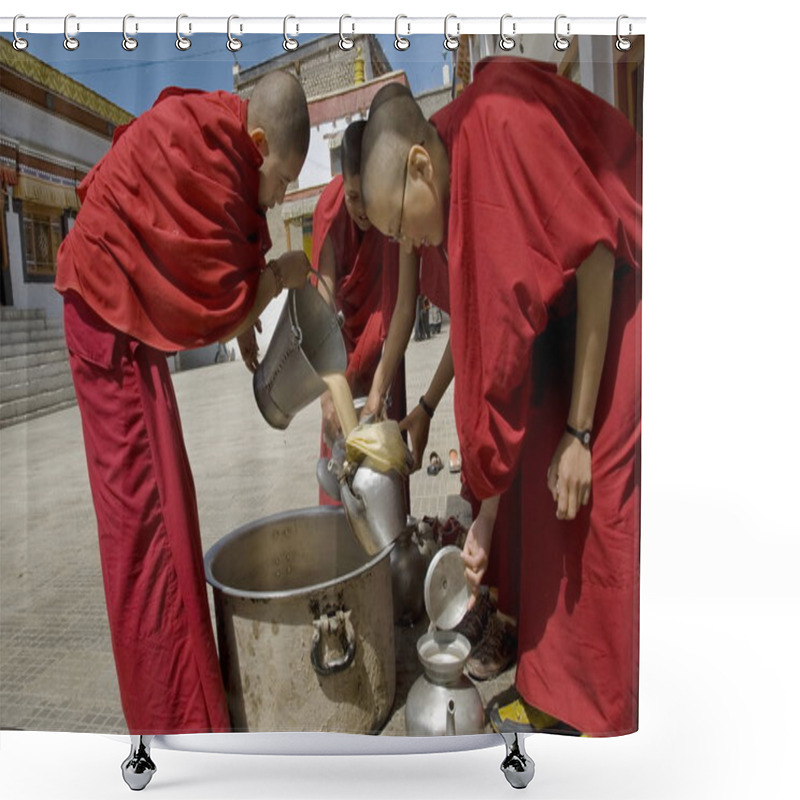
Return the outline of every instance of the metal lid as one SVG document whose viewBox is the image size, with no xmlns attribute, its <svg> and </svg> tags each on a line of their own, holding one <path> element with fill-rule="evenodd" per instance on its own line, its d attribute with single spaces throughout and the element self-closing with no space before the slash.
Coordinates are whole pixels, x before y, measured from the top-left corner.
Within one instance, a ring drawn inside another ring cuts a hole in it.
<svg viewBox="0 0 800 800">
<path fill-rule="evenodd" d="M 442 549 L 434 556 L 426 573 L 424 588 L 424 596 L 425 606 L 431 623 L 438 629 L 449 630 L 455 627 L 465 615 L 470 596 L 469 587 L 466 580 L 464 563 L 461 556 L 461 549 L 455 546 L 449 546 Z"/>
</svg>

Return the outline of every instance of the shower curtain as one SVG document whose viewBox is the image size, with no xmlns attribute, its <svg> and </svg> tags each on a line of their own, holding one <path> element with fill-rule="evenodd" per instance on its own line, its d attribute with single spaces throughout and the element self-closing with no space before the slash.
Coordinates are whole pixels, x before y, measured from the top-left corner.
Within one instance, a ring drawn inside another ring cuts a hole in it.
<svg viewBox="0 0 800 800">
<path fill-rule="evenodd" d="M 444 49 L 441 36 L 418 35 L 401 51 L 392 36 L 358 34 L 344 50 L 337 35 L 305 35 L 289 50 L 280 35 L 248 36 L 242 49 L 227 49 L 225 35 L 196 34 L 182 51 L 173 35 L 149 34 L 128 51 L 117 34 L 84 34 L 71 52 L 56 35 L 30 35 L 27 50 L 0 37 L 0 170 L 3 191 L 0 440 L 0 652 L 0 728 L 43 731 L 180 733 L 300 729 L 402 735 L 410 732 L 405 699 L 424 674 L 415 647 L 429 626 L 426 614 L 396 627 L 389 552 L 381 571 L 380 639 L 347 639 L 360 610 L 345 606 L 302 634 L 304 654 L 323 636 L 333 664 L 354 653 L 335 677 L 311 671 L 307 692 L 287 688 L 300 669 L 293 659 L 248 668 L 245 649 L 269 639 L 272 628 L 257 614 L 227 629 L 220 594 L 207 580 L 202 556 L 227 535 L 262 518 L 317 506 L 321 408 L 314 402 L 281 431 L 266 426 L 253 399 L 248 361 L 267 350 L 294 273 L 284 254 L 304 254 L 318 270 L 327 240 L 346 324 L 354 326 L 348 356 L 365 358 L 358 389 L 368 393 L 391 328 L 405 251 L 418 258 L 400 384 L 408 416 L 393 409 L 413 444 L 426 446 L 410 479 L 410 512 L 428 536 L 429 552 L 451 544 L 477 560 L 481 586 L 470 628 L 469 691 L 478 692 L 485 716 L 478 729 L 602 736 L 632 733 L 638 727 L 638 652 L 641 279 L 641 165 L 644 38 L 619 51 L 610 36 L 575 36 L 563 51 L 544 35 L 520 36 L 509 54 L 490 36 L 460 36 L 458 50 Z M 427 126 L 405 149 L 405 177 L 374 167 L 382 148 L 372 143 L 362 219 L 349 218 L 345 139 L 351 123 L 368 120 L 363 144 L 401 129 L 406 99 L 393 100 L 381 132 L 368 134 L 372 100 L 389 83 L 406 87 Z M 247 118 L 259 82 L 277 70 L 290 74 L 305 96 L 307 142 L 265 143 L 253 130 L 281 131 L 289 122 Z M 278 292 L 253 326 L 237 333 L 262 283 Z M 368 723 L 336 725 L 350 706 L 366 707 Z M 415 314 L 417 305 L 442 312 L 438 332 Z M 261 704 L 272 707 L 274 724 L 252 723 Z M 301 701 L 311 709 L 282 726 Z M 342 690 L 348 669 L 364 672 Z M 389 664 L 371 685 L 387 647 Z"/>
</svg>

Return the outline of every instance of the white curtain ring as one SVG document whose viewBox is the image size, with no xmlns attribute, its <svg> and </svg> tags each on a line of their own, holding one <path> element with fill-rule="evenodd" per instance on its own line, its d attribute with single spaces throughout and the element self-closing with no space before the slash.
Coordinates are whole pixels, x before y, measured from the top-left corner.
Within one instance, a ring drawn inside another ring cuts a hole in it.
<svg viewBox="0 0 800 800">
<path fill-rule="evenodd" d="M 175 45 L 178 50 L 185 51 L 191 47 L 191 40 L 181 34 L 180 25 L 182 19 L 188 18 L 188 14 L 179 14 L 176 19 L 176 36 L 177 36 Z"/>
<path fill-rule="evenodd" d="M 289 20 L 294 20 L 297 18 L 291 15 L 288 15 L 284 17 L 283 32 L 284 39 L 283 46 L 284 50 L 290 52 L 296 50 L 300 43 L 295 39 L 289 36 L 288 31 L 288 24 Z"/>
<path fill-rule="evenodd" d="M 555 37 L 554 44 L 555 49 L 562 52 L 568 48 L 570 44 L 569 40 L 562 36 L 559 32 L 558 28 L 559 20 L 568 18 L 564 14 L 560 14 L 555 17 L 554 28 L 554 33 Z M 566 30 L 568 36 L 570 33 L 570 23 L 567 22 Z"/>
<path fill-rule="evenodd" d="M 122 28 L 123 40 L 122 38 L 121 46 L 127 51 L 134 51 L 138 46 L 138 41 L 136 38 L 128 36 L 127 31 L 127 20 L 136 18 L 132 14 L 128 14 L 123 17 Z"/>
<path fill-rule="evenodd" d="M 625 15 L 620 15 L 617 19 L 617 24 L 616 28 L 617 36 L 616 48 L 622 52 L 628 51 L 631 47 L 631 41 L 621 35 L 621 21 L 629 19 L 629 17 Z M 629 22 L 628 27 L 628 34 L 630 35 L 632 28 Z"/>
<path fill-rule="evenodd" d="M 227 49 L 231 52 L 237 52 L 242 48 L 243 44 L 241 40 L 232 36 L 231 31 L 231 22 L 235 19 L 239 19 L 239 17 L 235 15 L 228 16 L 227 29 L 227 34 L 228 40 L 226 44 Z"/>
<path fill-rule="evenodd" d="M 452 36 L 448 31 L 448 23 L 450 19 L 457 19 L 456 14 L 449 14 L 445 17 L 444 24 L 444 46 L 447 50 L 452 51 L 457 49 L 459 45 L 458 35 L 460 34 L 460 22 L 456 22 L 456 36 Z"/>
<path fill-rule="evenodd" d="M 399 33 L 399 21 L 402 19 L 407 19 L 407 15 L 398 15 L 395 19 L 395 38 L 394 47 L 399 51 L 404 51 L 408 49 L 410 45 L 410 40 L 405 37 L 401 37 Z M 407 23 L 408 32 L 406 33 L 410 34 L 410 24 Z"/>
<path fill-rule="evenodd" d="M 78 39 L 69 35 L 68 28 L 69 20 L 75 18 L 76 14 L 66 14 L 64 21 L 64 40 L 63 45 L 66 50 L 73 51 L 77 49 L 80 43 Z"/>
<path fill-rule="evenodd" d="M 24 15 L 19 14 L 14 16 L 12 25 L 13 41 L 13 46 L 15 50 L 21 51 L 26 49 L 29 44 L 27 40 L 18 36 L 17 29 L 17 22 L 21 19 L 25 19 Z"/>
<path fill-rule="evenodd" d="M 504 14 L 500 20 L 500 35 L 499 44 L 500 48 L 506 51 L 509 51 L 515 47 L 515 40 L 504 32 L 504 24 L 506 19 L 512 18 L 512 14 Z M 512 34 L 516 34 L 516 26 L 515 22 L 512 22 Z"/>
<path fill-rule="evenodd" d="M 339 45 L 340 49 L 345 50 L 350 50 L 354 45 L 353 40 L 346 37 L 343 32 L 344 19 L 353 19 L 350 15 L 345 14 L 340 17 L 339 26 L 339 34 L 340 38 Z"/>
</svg>

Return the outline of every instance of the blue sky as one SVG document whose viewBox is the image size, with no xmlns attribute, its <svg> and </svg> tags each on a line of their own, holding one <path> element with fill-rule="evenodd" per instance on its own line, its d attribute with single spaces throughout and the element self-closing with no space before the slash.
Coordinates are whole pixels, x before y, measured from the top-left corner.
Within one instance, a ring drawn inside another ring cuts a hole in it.
<svg viewBox="0 0 800 800">
<path fill-rule="evenodd" d="M 82 35 L 79 49 L 70 53 L 63 48 L 63 36 L 51 34 L 28 34 L 28 52 L 74 78 L 133 114 L 139 114 L 150 106 L 164 86 L 173 85 L 209 90 L 220 89 L 232 90 L 234 57 L 225 46 L 226 34 L 194 34 L 192 48 L 183 52 L 176 50 L 174 34 L 149 34 L 140 36 L 138 49 L 128 52 L 121 47 L 121 35 L 117 33 L 92 33 Z M 443 37 L 438 35 L 417 35 L 411 39 L 411 45 L 404 53 L 394 49 L 394 36 L 377 36 L 393 68 L 406 70 L 414 93 L 442 85 Z M 244 45 L 236 55 L 241 67 L 246 68 L 283 52 L 281 35 L 243 36 Z M 299 36 L 300 43 L 311 40 L 316 36 Z"/>
</svg>

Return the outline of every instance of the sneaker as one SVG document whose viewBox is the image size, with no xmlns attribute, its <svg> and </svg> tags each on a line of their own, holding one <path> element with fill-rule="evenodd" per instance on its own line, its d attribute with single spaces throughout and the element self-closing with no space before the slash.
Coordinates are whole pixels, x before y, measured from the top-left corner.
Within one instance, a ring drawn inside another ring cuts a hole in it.
<svg viewBox="0 0 800 800">
<path fill-rule="evenodd" d="M 526 703 L 520 696 L 501 707 L 498 702 L 490 709 L 489 716 L 492 727 L 498 733 L 522 733 L 547 732 L 571 735 L 581 735 L 579 731 L 554 717 Z"/>
<path fill-rule="evenodd" d="M 462 634 L 468 639 L 473 650 L 483 639 L 490 619 L 496 610 L 496 605 L 487 587 L 480 587 L 475 604 L 471 610 L 467 612 L 458 625 L 454 628 L 455 632 Z"/>
<path fill-rule="evenodd" d="M 467 673 L 473 678 L 480 681 L 492 679 L 504 671 L 515 661 L 517 650 L 517 626 L 507 617 L 495 612 L 489 619 L 483 638 L 473 650 L 466 663 Z"/>
</svg>

